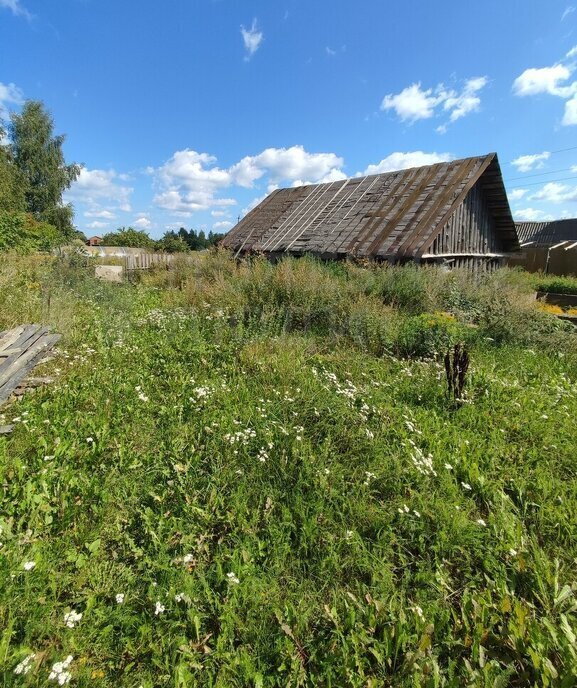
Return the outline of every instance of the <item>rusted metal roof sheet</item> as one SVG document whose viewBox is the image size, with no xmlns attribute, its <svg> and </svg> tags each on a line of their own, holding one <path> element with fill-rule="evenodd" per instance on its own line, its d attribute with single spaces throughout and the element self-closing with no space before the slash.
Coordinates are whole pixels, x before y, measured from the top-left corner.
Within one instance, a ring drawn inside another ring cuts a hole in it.
<svg viewBox="0 0 577 688">
<path fill-rule="evenodd" d="M 370 258 L 417 258 L 427 253 L 439 233 L 476 183 L 482 185 L 490 210 L 506 251 L 518 249 L 517 235 L 508 202 L 497 157 L 493 152 L 488 155 L 404 170 L 328 183 L 276 190 L 244 218 L 224 237 L 223 244 L 236 252 L 291 253 L 297 254 L 310 253 L 324 257 L 352 256 Z"/>
<path fill-rule="evenodd" d="M 520 244 L 524 244 L 530 242 L 533 247 L 550 247 L 564 241 L 570 241 L 577 242 L 577 219 L 566 219 L 546 222 L 517 222 L 516 226 Z"/>
</svg>

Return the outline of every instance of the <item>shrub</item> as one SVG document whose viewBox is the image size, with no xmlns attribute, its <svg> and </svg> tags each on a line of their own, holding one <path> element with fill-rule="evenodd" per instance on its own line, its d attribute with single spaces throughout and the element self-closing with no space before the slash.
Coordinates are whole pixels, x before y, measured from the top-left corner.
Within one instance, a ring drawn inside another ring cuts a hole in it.
<svg viewBox="0 0 577 688">
<path fill-rule="evenodd" d="M 20 212 L 0 211 L 0 251 L 13 251 L 24 254 L 40 251 L 49 251 L 63 242 L 63 237 L 55 226 L 35 220 L 31 214 Z"/>
<path fill-rule="evenodd" d="M 399 330 L 396 346 L 397 351 L 400 355 L 432 358 L 444 353 L 448 347 L 462 339 L 470 339 L 470 333 L 450 315 L 445 313 L 425 313 L 405 319 Z"/>
<path fill-rule="evenodd" d="M 441 289 L 446 277 L 445 273 L 433 266 L 419 266 L 411 263 L 403 266 L 381 265 L 370 269 L 370 280 L 367 286 L 368 293 L 376 295 L 385 303 L 408 313 L 417 314 L 434 310 L 437 306 Z"/>
</svg>

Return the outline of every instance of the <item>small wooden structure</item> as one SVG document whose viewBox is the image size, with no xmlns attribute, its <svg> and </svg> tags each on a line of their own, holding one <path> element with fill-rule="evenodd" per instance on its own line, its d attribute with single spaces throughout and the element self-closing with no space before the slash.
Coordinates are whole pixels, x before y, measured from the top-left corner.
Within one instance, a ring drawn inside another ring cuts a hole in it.
<svg viewBox="0 0 577 688">
<path fill-rule="evenodd" d="M 13 394 L 19 390 L 23 391 L 27 387 L 35 387 L 50 380 L 43 378 L 32 378 L 28 377 L 36 365 L 42 361 L 46 354 L 59 340 L 61 336 L 57 334 L 50 334 L 49 328 L 36 324 L 23 325 L 8 331 L 0 332 L 0 407 L 8 401 Z M 0 426 L 0 434 L 10 431 L 12 426 Z"/>
<path fill-rule="evenodd" d="M 102 237 L 96 235 L 91 237 L 86 240 L 86 245 L 89 246 L 97 246 L 101 245 L 103 240 Z"/>
<path fill-rule="evenodd" d="M 411 261 L 477 269 L 488 269 L 501 265 L 509 254 L 520 249 L 496 153 L 484 156 L 327 183 L 275 190 L 227 234 L 222 243 L 237 254 L 262 253 L 272 258 L 288 254 L 297 255 L 310 254 L 329 259 L 349 257 L 397 262 Z"/>
<path fill-rule="evenodd" d="M 516 226 L 522 253 L 509 259 L 509 265 L 514 266 L 519 265 L 531 272 L 542 271 L 549 274 L 560 275 L 577 275 L 577 219 L 566 219 L 561 220 L 542 222 L 517 222 Z"/>
</svg>

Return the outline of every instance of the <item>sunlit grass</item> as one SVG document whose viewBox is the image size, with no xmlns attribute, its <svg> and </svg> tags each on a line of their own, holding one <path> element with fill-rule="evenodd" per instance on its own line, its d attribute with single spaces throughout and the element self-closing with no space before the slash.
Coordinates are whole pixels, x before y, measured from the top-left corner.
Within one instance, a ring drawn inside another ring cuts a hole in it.
<svg viewBox="0 0 577 688">
<path fill-rule="evenodd" d="M 0 441 L 1 506 L 0 511 L 0 666 L 5 685 L 141 686 L 415 686 L 574 685 L 577 681 L 575 580 L 575 461 L 577 394 L 573 333 L 557 330 L 556 319 L 520 302 L 511 327 L 485 303 L 472 303 L 474 293 L 466 278 L 449 293 L 455 305 L 447 336 L 469 336 L 473 363 L 465 403 L 456 409 L 446 398 L 443 366 L 432 350 L 421 360 L 401 356 L 403 336 L 433 347 L 445 341 L 422 330 L 438 320 L 414 314 L 422 275 L 402 274 L 402 290 L 394 296 L 389 275 L 303 263 L 240 265 L 219 254 L 174 274 L 145 276 L 141 285 L 103 285 L 78 270 L 21 264 L 8 275 L 0 269 L 1 329 L 27 319 L 51 323 L 65 334 L 58 356 L 45 367 L 58 381 L 4 411 L 17 430 Z M 450 304 L 437 274 L 430 273 L 428 310 L 445 312 Z M 383 306 L 377 283 L 385 278 L 392 305 Z M 34 291 L 14 285 L 39 283 Z"/>
</svg>

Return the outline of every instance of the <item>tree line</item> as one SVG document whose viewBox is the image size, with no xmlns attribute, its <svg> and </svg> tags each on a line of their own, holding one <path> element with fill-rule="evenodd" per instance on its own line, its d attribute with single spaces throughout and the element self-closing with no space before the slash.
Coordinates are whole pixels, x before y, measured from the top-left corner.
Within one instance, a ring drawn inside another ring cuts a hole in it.
<svg viewBox="0 0 577 688">
<path fill-rule="evenodd" d="M 217 244 L 225 235 L 211 231 L 206 235 L 204 231 L 186 230 L 183 226 L 177 232 L 173 230 L 166 231 L 162 238 L 156 240 L 150 237 L 146 231 L 136 229 L 132 227 L 121 227 L 115 231 L 105 234 L 101 237 L 103 246 L 117 246 L 141 248 L 172 253 L 178 253 L 206 249 Z"/>
</svg>

